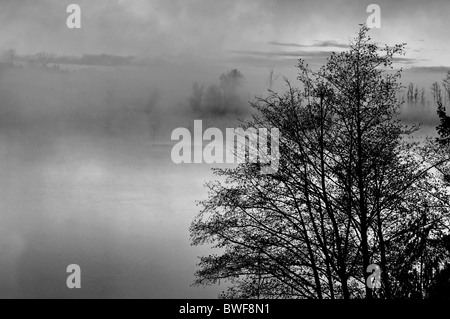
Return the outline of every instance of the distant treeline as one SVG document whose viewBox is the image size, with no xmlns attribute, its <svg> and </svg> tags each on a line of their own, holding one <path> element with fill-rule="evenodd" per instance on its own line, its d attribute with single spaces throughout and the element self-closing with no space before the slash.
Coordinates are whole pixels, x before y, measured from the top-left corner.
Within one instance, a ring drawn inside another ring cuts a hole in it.
<svg viewBox="0 0 450 319">
<path fill-rule="evenodd" d="M 44 66 L 51 64 L 83 65 L 108 66 L 124 66 L 141 65 L 146 62 L 142 60 L 138 60 L 135 56 L 122 56 L 106 54 L 84 54 L 81 56 L 74 56 L 58 55 L 46 52 L 41 52 L 30 55 L 19 55 L 15 50 L 11 49 L 3 53 L 2 57 L 2 61 L 6 63 L 13 63 L 17 62 L 30 64 Z"/>
<path fill-rule="evenodd" d="M 439 121 L 437 113 L 437 107 L 440 98 L 444 104 L 448 104 L 450 101 L 450 70 L 446 75 L 445 79 L 440 82 L 436 81 L 427 89 L 424 86 L 420 87 L 416 84 L 411 82 L 405 88 L 405 89 L 399 92 L 398 97 L 399 101 L 403 103 L 402 111 L 400 115 L 400 119 L 409 123 L 420 123 L 424 125 L 436 125 Z"/>
</svg>

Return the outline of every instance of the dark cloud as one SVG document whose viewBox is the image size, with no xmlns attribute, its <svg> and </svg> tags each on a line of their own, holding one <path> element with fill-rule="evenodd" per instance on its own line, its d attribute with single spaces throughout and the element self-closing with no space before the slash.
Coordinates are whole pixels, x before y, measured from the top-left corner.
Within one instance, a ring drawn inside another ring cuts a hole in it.
<svg viewBox="0 0 450 319">
<path fill-rule="evenodd" d="M 314 44 L 307 45 L 305 44 L 292 43 L 288 43 L 273 41 L 269 42 L 270 45 L 282 46 L 289 47 L 298 47 L 307 48 L 314 47 L 335 48 L 342 48 L 346 49 L 349 48 L 349 45 L 345 43 L 340 43 L 336 41 L 332 40 L 327 40 L 329 41 L 315 41 Z"/>
<path fill-rule="evenodd" d="M 336 41 L 332 40 L 328 40 L 330 41 L 316 41 L 314 45 L 312 46 L 317 47 L 335 47 L 342 48 L 346 49 L 349 48 L 349 44 L 344 43 L 340 43 Z"/>
<path fill-rule="evenodd" d="M 242 63 L 248 63 L 257 66 L 269 66 L 275 64 L 281 66 L 291 66 L 296 64 L 295 61 L 299 59 L 304 59 L 311 63 L 324 63 L 326 59 L 330 56 L 333 51 L 318 50 L 312 51 L 301 50 L 293 51 L 249 51 L 233 50 L 232 53 L 240 55 L 240 57 L 235 57 L 232 61 L 238 61 Z M 411 65 L 424 60 L 422 59 L 417 59 L 401 57 L 394 57 L 393 61 L 400 64 Z"/>
<path fill-rule="evenodd" d="M 283 58 L 285 57 L 290 58 L 294 57 L 299 58 L 321 58 L 325 59 L 325 58 L 330 56 L 331 51 L 247 51 L 233 50 L 229 52 L 238 54 L 254 56 L 259 56 L 277 58 Z"/>
<path fill-rule="evenodd" d="M 85 54 L 79 57 L 75 56 L 66 56 L 64 55 L 60 56 L 48 53 L 39 53 L 34 55 L 16 56 L 15 60 L 27 63 L 41 63 L 44 58 L 46 63 L 60 64 L 67 65 L 75 65 L 98 66 L 129 66 L 133 65 L 142 64 L 141 61 L 137 60 L 136 57 L 130 56 L 123 56 L 107 54 Z"/>
</svg>

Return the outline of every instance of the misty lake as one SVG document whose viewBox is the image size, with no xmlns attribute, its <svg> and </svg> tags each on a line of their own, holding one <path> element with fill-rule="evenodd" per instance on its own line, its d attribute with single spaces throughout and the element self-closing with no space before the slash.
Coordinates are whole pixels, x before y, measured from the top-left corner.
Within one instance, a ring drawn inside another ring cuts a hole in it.
<svg viewBox="0 0 450 319">
<path fill-rule="evenodd" d="M 209 165 L 177 165 L 172 163 L 170 156 L 171 146 L 155 146 L 145 137 L 122 139 L 107 137 L 93 139 L 88 135 L 69 135 L 49 138 L 18 131 L 2 135 L 0 139 L 0 175 L 2 180 L 0 194 L 0 298 L 74 298 L 180 298 L 215 297 L 225 287 L 191 287 L 193 280 L 198 256 L 212 252 L 208 247 L 191 247 L 189 240 L 189 226 L 198 211 L 194 201 L 205 197 L 206 191 L 202 184 L 212 176 Z M 81 268 L 81 289 L 70 290 L 66 286 L 66 269 L 69 264 L 78 264 Z"/>
<path fill-rule="evenodd" d="M 0 246 L 0 298 L 215 298 L 226 286 L 192 287 L 198 256 L 218 253 L 207 247 L 190 246 L 189 226 L 199 211 L 195 201 L 206 198 L 205 182 L 214 178 L 209 164 L 173 164 L 171 157 L 170 135 L 175 127 L 186 127 L 192 132 L 194 120 L 205 113 L 195 113 L 192 104 L 192 70 L 163 78 L 161 70 L 129 70 L 65 72 L 22 68 L 0 70 Z M 209 119 L 204 120 L 204 127 L 237 127 L 236 119 L 246 113 L 248 96 L 243 96 L 239 108 L 224 116 L 215 98 L 209 99 Z M 429 119 L 428 125 L 414 137 L 421 140 L 424 134 L 435 135 L 435 110 L 423 107 L 405 109 L 406 119 Z M 76 264 L 81 267 L 81 289 L 67 289 L 67 265 Z M 216 92 L 213 85 L 207 91 Z"/>
</svg>

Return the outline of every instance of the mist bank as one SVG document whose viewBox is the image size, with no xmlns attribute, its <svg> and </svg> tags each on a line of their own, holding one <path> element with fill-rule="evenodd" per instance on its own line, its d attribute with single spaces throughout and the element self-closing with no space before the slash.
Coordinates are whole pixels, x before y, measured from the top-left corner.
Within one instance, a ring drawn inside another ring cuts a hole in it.
<svg viewBox="0 0 450 319">
<path fill-rule="evenodd" d="M 207 72 L 205 67 L 195 73 L 196 65 L 149 66 L 140 68 L 115 66 L 80 66 L 69 68 L 62 66 L 34 64 L 30 66 L 3 62 L 0 66 L 0 134 L 41 153 L 46 149 L 51 153 L 52 143 L 64 137 L 78 137 L 88 143 L 113 154 L 123 149 L 128 153 L 132 150 L 138 153 L 141 145 L 173 144 L 170 138 L 174 129 L 181 127 L 193 130 L 194 120 L 202 120 L 205 128 L 214 127 L 223 130 L 237 127 L 254 112 L 249 103 L 254 97 L 267 95 L 267 90 L 271 85 L 275 91 L 283 92 L 286 88 L 277 70 L 269 80 L 270 72 L 258 71 L 268 76 L 262 79 L 251 72 L 249 76 L 237 69 L 225 69 L 218 67 Z M 425 91 L 423 99 L 407 100 L 407 81 L 411 80 L 413 72 L 406 70 L 402 81 L 406 89 L 399 93 L 399 100 L 404 100 L 399 118 L 407 124 L 421 123 L 430 134 L 434 134 L 433 128 L 438 124 L 436 110 L 427 81 L 439 81 L 445 74 L 435 73 L 427 78 L 418 77 L 417 86 Z M 110 139 L 121 145 L 110 150 Z"/>
<path fill-rule="evenodd" d="M 52 135 L 80 135 L 103 136 L 115 138 L 142 137 L 157 143 L 165 143 L 170 141 L 170 132 L 177 127 L 186 127 L 197 118 L 203 119 L 213 126 L 220 127 L 237 125 L 237 119 L 245 119 L 250 113 L 248 102 L 252 96 L 245 88 L 245 83 L 229 83 L 218 75 L 208 84 L 208 79 L 182 76 L 177 73 L 172 76 L 166 72 L 160 72 L 151 68 L 84 68 L 70 71 L 51 67 L 27 67 L 2 64 L 0 68 L 0 131 L 11 131 L 18 130 L 24 133 L 47 135 L 50 139 Z"/>
</svg>

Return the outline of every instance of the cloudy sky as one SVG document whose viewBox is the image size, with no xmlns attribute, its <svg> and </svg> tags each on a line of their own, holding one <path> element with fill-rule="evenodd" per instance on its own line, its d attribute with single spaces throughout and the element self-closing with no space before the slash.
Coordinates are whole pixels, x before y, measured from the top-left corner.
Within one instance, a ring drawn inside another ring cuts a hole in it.
<svg viewBox="0 0 450 319">
<path fill-rule="evenodd" d="M 335 1 L 267 0 L 239 0 L 221 1 L 199 0 L 100 0 L 96 1 L 80 0 L 76 1 L 32 0 L 0 0 L 0 49 L 15 48 L 19 53 L 26 54 L 47 51 L 58 54 L 73 55 L 106 53 L 120 55 L 130 55 L 147 58 L 189 61 L 207 60 L 215 63 L 266 66 L 292 65 L 289 61 L 301 57 L 315 59 L 322 57 L 329 51 L 341 49 L 356 32 L 358 24 L 365 22 L 368 15 L 366 8 L 372 1 L 339 0 Z M 446 58 L 450 51 L 450 43 L 447 38 L 450 3 L 445 0 L 420 1 L 416 0 L 377 1 L 381 8 L 382 27 L 378 30 L 373 30 L 372 35 L 375 40 L 390 44 L 408 42 L 408 66 L 449 66 L 450 62 Z M 68 30 L 65 23 L 67 17 L 66 6 L 75 1 L 82 9 L 82 30 Z"/>
</svg>

